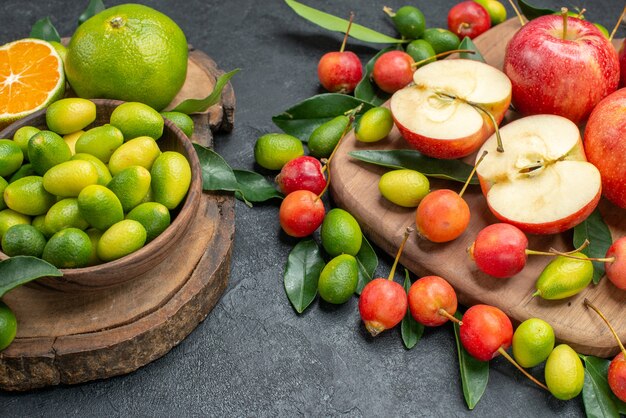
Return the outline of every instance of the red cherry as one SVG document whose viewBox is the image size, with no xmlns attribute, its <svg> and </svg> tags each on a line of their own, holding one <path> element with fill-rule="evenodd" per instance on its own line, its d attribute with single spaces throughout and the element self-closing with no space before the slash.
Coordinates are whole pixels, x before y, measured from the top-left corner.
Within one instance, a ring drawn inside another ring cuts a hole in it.
<svg viewBox="0 0 626 418">
<path fill-rule="evenodd" d="M 484 7 L 472 0 L 459 3 L 450 9 L 448 16 L 448 26 L 449 30 L 457 35 L 461 39 L 467 36 L 472 39 L 488 30 L 491 26 L 491 19 L 488 13 Z"/>
<path fill-rule="evenodd" d="M 381 55 L 376 61 L 373 68 L 372 76 L 377 86 L 382 90 L 388 93 L 393 93 L 403 88 L 410 83 L 413 79 L 414 68 L 412 66 L 415 62 L 410 55 L 402 51 L 389 51 Z"/>
<path fill-rule="evenodd" d="M 506 350 L 511 345 L 513 333 L 512 323 L 506 314 L 498 308 L 487 305 L 475 305 L 468 309 L 463 316 L 460 328 L 460 339 L 464 348 L 475 358 L 482 361 L 487 361 L 497 356 L 502 350 Z"/>
<path fill-rule="evenodd" d="M 378 278 L 369 282 L 362 290 L 359 301 L 359 311 L 362 319 L 368 331 L 374 336 L 387 329 L 391 329 L 400 323 L 407 312 L 407 295 L 402 285 L 394 281 L 382 278 Z"/>
<path fill-rule="evenodd" d="M 606 275 L 613 284 L 620 289 L 626 290 L 626 236 L 615 240 L 607 251 L 606 258 L 614 258 L 614 261 L 605 262 Z"/>
<path fill-rule="evenodd" d="M 469 250 L 470 255 L 475 262 L 478 268 L 485 273 L 498 278 L 508 278 L 520 272 L 525 266 L 527 259 L 527 252 L 528 240 L 525 234 L 518 228 L 512 225 L 504 223 L 497 223 L 488 226 L 481 230 Z"/>
<path fill-rule="evenodd" d="M 352 92 L 361 79 L 363 74 L 363 70 L 362 65 L 357 55 L 350 51 L 335 51 L 324 54 L 319 62 L 317 71 L 320 82 L 325 89 L 331 92 L 346 93 Z"/>
<path fill-rule="evenodd" d="M 282 229 L 289 235 L 295 237 L 304 237 L 313 233 L 321 224 L 325 215 L 325 208 L 321 199 L 313 192 L 306 190 L 299 190 L 291 193 L 285 197 L 281 204 L 279 211 L 279 219 Z"/>
<path fill-rule="evenodd" d="M 415 281 L 411 286 L 408 293 L 408 301 L 410 310 L 413 317 L 417 322 L 427 326 L 439 326 L 447 322 L 451 316 L 453 316 L 457 309 L 457 299 L 456 294 L 452 286 L 444 279 L 438 276 L 425 276 Z"/>
<path fill-rule="evenodd" d="M 321 194 L 325 187 L 327 182 L 322 171 L 322 166 L 320 161 L 313 157 L 307 156 L 301 156 L 290 161 L 282 167 L 281 171 L 275 179 L 282 193 L 287 195 L 297 190 L 308 190 L 317 195 Z"/>
<path fill-rule="evenodd" d="M 441 243 L 454 240 L 464 232 L 469 224 L 470 216 L 470 211 L 469 207 L 463 198 L 457 193 L 448 189 L 440 189 L 427 194 L 422 200 L 418 206 L 416 213 L 416 223 L 417 229 L 421 236 L 433 242 Z"/>
<path fill-rule="evenodd" d="M 611 361 L 608 371 L 608 383 L 612 391 L 621 401 L 626 402 L 626 360 L 622 351 Z"/>
</svg>

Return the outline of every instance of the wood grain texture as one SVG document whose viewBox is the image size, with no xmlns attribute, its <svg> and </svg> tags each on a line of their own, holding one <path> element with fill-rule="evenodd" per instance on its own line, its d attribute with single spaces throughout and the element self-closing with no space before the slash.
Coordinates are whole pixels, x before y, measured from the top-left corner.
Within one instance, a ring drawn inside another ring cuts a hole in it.
<svg viewBox="0 0 626 418">
<path fill-rule="evenodd" d="M 549 261 L 546 257 L 530 256 L 524 271 L 509 279 L 495 279 L 480 272 L 469 258 L 466 251 L 481 228 L 498 221 L 488 209 L 479 187 L 470 187 L 464 196 L 471 209 L 471 220 L 467 231 L 455 241 L 443 244 L 432 243 L 415 235 L 406 244 L 401 263 L 418 276 L 436 274 L 445 278 L 455 287 L 460 302 L 466 306 L 483 303 L 497 306 L 506 312 L 516 324 L 533 316 L 541 318 L 553 325 L 558 340 L 570 344 L 577 352 L 605 357 L 616 353 L 618 348 L 610 332 L 595 313 L 583 306 L 583 299 L 588 298 L 597 306 L 601 307 L 608 318 L 612 319 L 622 341 L 626 341 L 626 322 L 621 320 L 626 301 L 626 292 L 617 290 L 605 277 L 596 287 L 592 285 L 576 296 L 560 301 L 548 301 L 532 296 L 536 279 Z M 387 169 L 356 161 L 347 154 L 351 151 L 365 149 L 404 149 L 409 147 L 395 127 L 387 138 L 375 144 L 363 144 L 355 140 L 353 132 L 349 133 L 342 142 L 331 165 L 331 190 L 336 203 L 354 215 L 369 238 L 390 255 L 394 255 L 401 242 L 404 230 L 415 223 L 415 210 L 402 208 L 384 200 L 378 189 L 378 180 Z M 497 67 L 502 68 L 505 45 L 519 27 L 517 19 L 511 19 L 475 39 L 475 43 L 488 62 Z M 602 198 L 600 209 L 615 239 L 626 234 L 626 212 Z M 529 249 L 546 250 L 551 247 L 570 250 L 573 234 L 569 231 L 558 235 L 546 236 L 529 236 Z M 449 188 L 460 192 L 461 184 L 431 179 L 431 189 Z M 467 161 L 474 161 L 473 155 Z"/>
<path fill-rule="evenodd" d="M 230 261 L 234 231 L 234 197 L 227 195 L 205 192 L 200 195 L 188 227 L 181 230 L 182 239 L 175 239 L 166 256 L 148 270 L 133 279 L 109 288 L 90 292 L 60 291 L 43 285 L 23 286 L 10 291 L 2 300 L 15 312 L 18 322 L 18 333 L 13 343 L 0 354 L 0 390 L 21 391 L 61 384 L 72 384 L 129 373 L 162 356 L 186 337 L 211 311 L 226 288 L 230 271 Z M 235 100 L 232 86 L 227 84 L 221 102 L 203 113 L 193 115 L 196 129 L 191 140 L 206 146 L 212 146 L 212 132 L 233 129 Z M 221 71 L 212 59 L 200 51 L 191 49 L 186 92 L 181 91 L 175 101 L 210 92 Z M 123 277 L 128 271 L 120 267 L 115 273 Z"/>
</svg>

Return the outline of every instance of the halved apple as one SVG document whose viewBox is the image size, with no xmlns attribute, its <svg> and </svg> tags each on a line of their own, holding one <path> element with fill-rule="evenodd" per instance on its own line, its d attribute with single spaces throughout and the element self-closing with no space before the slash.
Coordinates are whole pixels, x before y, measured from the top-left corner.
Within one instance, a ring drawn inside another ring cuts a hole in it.
<svg viewBox="0 0 626 418">
<path fill-rule="evenodd" d="M 502 121 L 511 101 L 511 82 L 503 72 L 482 62 L 464 59 L 435 61 L 416 70 L 413 77 L 414 84 L 398 91 L 391 97 L 390 108 L 396 124 L 402 135 L 411 146 L 426 155 L 438 158 L 449 159 L 458 158 L 469 155 L 482 145 L 495 129 L 488 112 L 498 124 Z"/>
<path fill-rule="evenodd" d="M 573 227 L 583 221 L 596 207 L 601 195 L 601 178 L 598 169 L 586 159 L 579 129 L 574 123 L 563 117 L 554 115 L 538 115 L 527 117 L 511 122 L 500 129 L 504 152 L 498 152 L 496 138 L 493 134 L 484 144 L 478 154 L 489 152 L 478 166 L 477 173 L 481 187 L 490 209 L 498 219 L 512 224 L 529 233 L 542 234 L 558 233 Z"/>
</svg>

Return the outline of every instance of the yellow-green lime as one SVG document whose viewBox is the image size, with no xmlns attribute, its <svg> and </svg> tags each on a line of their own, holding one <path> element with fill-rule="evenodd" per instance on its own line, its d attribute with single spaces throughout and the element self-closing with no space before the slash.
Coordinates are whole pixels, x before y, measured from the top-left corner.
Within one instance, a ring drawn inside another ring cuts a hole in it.
<svg viewBox="0 0 626 418">
<path fill-rule="evenodd" d="M 104 261 L 110 261 L 118 259 L 139 249 L 145 244 L 146 238 L 146 231 L 142 224 L 137 221 L 130 219 L 125 219 L 113 225 L 103 233 L 98 243 L 97 252 L 98 257 Z"/>
<path fill-rule="evenodd" d="M 19 224 L 31 224 L 31 218 L 27 215 L 25 215 L 10 209 L 5 209 L 0 212 L 0 240 L 4 234 L 11 226 Z"/>
<path fill-rule="evenodd" d="M 48 192 L 61 197 L 74 197 L 78 195 L 82 189 L 89 185 L 98 184 L 98 173 L 96 168 L 91 162 L 82 160 L 71 160 L 59 164 L 53 167 L 46 172 L 43 177 L 43 186 Z"/>
<path fill-rule="evenodd" d="M 46 112 L 46 124 L 50 130 L 60 135 L 69 134 L 83 129 L 96 120 L 96 107 L 95 103 L 89 100 L 81 98 L 64 98 L 53 103 L 49 106 Z"/>
<path fill-rule="evenodd" d="M 138 165 L 150 170 L 154 162 L 161 152 L 155 140 L 147 136 L 142 136 L 129 140 L 115 150 L 109 161 L 109 171 L 114 176 L 124 169 L 131 166 Z"/>
<path fill-rule="evenodd" d="M 428 178 L 418 171 L 406 169 L 399 169 L 390 171 L 382 175 L 379 181 L 379 190 L 384 197 L 391 202 L 404 207 L 417 207 L 422 199 L 429 193 L 430 185 Z"/>
<path fill-rule="evenodd" d="M 12 257 L 22 255 L 26 256 L 41 257 L 44 248 L 46 244 L 46 238 L 38 229 L 31 225 L 23 224 L 11 226 L 2 237 L 2 251 L 7 255 Z"/>
<path fill-rule="evenodd" d="M 513 356 L 520 366 L 526 368 L 535 367 L 546 360 L 554 348 L 555 342 L 555 336 L 553 328 L 546 322 L 538 318 L 530 318 L 521 323 L 515 331 L 512 341 L 512 350 Z"/>
<path fill-rule="evenodd" d="M 428 63 L 432 62 L 437 59 L 433 57 L 436 55 L 434 50 L 432 46 L 426 41 L 422 39 L 416 39 L 408 44 L 406 48 L 406 52 L 411 56 L 416 63 L 423 62 L 416 67 L 417 68 Z"/>
<path fill-rule="evenodd" d="M 4 195 L 4 191 L 8 185 L 9 184 L 7 180 L 6 180 L 2 177 L 0 177 L 0 210 L 4 209 L 7 207 L 4 199 L 3 193 Z"/>
<path fill-rule="evenodd" d="M 347 302 L 352 296 L 356 289 L 358 281 L 358 267 L 357 262 L 354 256 L 347 254 L 343 254 L 335 257 L 328 262 L 321 272 L 318 284 L 318 291 L 321 298 L 327 302 L 335 304 L 339 304 Z"/>
<path fill-rule="evenodd" d="M 31 219 L 32 220 L 31 225 L 38 229 L 47 239 L 53 235 L 53 232 L 48 230 L 45 226 L 45 219 L 46 215 L 39 215 Z"/>
<path fill-rule="evenodd" d="M 80 130 L 78 131 L 64 135 L 63 138 L 66 143 L 70 149 L 70 150 L 73 156 L 76 152 L 75 147 L 78 140 L 85 132 L 86 131 Z"/>
<path fill-rule="evenodd" d="M 475 1 L 482 6 L 483 6 L 490 16 L 491 26 L 494 26 L 501 23 L 505 21 L 507 17 L 507 12 L 503 4 L 496 0 L 473 0 Z"/>
<path fill-rule="evenodd" d="M 90 154 L 84 153 L 78 153 L 72 156 L 71 160 L 80 160 L 87 161 L 93 164 L 96 169 L 98 177 L 97 184 L 105 186 L 109 183 L 112 177 L 107 166 L 98 158 Z"/>
<path fill-rule="evenodd" d="M 90 239 L 92 247 L 90 258 L 87 264 L 89 266 L 97 265 L 103 263 L 100 259 L 97 254 L 97 246 L 100 239 L 104 232 L 94 228 L 89 228 L 86 232 Z"/>
<path fill-rule="evenodd" d="M 449 30 L 441 28 L 430 28 L 425 30 L 422 36 L 422 39 L 429 43 L 432 47 L 435 53 L 438 54 L 452 50 L 457 49 L 460 43 L 460 40 L 458 36 Z"/>
<path fill-rule="evenodd" d="M 87 131 L 80 136 L 76 142 L 75 147 L 75 153 L 85 153 L 93 155 L 105 163 L 108 163 L 114 151 L 122 145 L 124 141 L 123 133 L 115 126 L 108 124 L 96 127 Z"/>
<path fill-rule="evenodd" d="M 0 177 L 8 177 L 20 168 L 24 159 L 24 155 L 19 145 L 12 140 L 6 139 L 0 139 Z"/>
<path fill-rule="evenodd" d="M 317 127 L 311 134 L 308 140 L 307 144 L 311 155 L 317 158 L 325 158 L 329 157 L 345 132 L 350 122 L 350 118 L 344 115 L 340 115 Z"/>
<path fill-rule="evenodd" d="M 54 204 L 47 213 L 44 220 L 44 229 L 42 232 L 52 234 L 64 229 L 72 227 L 83 230 L 87 229 L 89 225 L 82 215 L 78 206 L 78 202 L 76 198 L 66 198 Z"/>
<path fill-rule="evenodd" d="M 391 15 L 394 25 L 398 31 L 404 38 L 411 39 L 417 39 L 422 35 L 425 29 L 425 18 L 423 13 L 417 8 L 413 6 L 402 6 L 395 13 Z"/>
<path fill-rule="evenodd" d="M 62 137 L 52 131 L 42 130 L 31 137 L 28 143 L 28 156 L 33 168 L 38 175 L 43 175 L 49 169 L 55 165 L 69 160 L 72 154 L 69 147 Z"/>
<path fill-rule="evenodd" d="M 17 180 L 7 186 L 4 191 L 4 201 L 8 208 L 20 213 L 33 216 L 45 214 L 56 201 L 56 197 L 44 189 L 44 179 L 40 176 L 28 176 Z"/>
<path fill-rule="evenodd" d="M 8 306 L 4 302 L 0 301 L 0 352 L 9 346 L 15 338 L 17 330 L 17 320 L 14 314 Z"/>
<path fill-rule="evenodd" d="M 126 219 L 131 219 L 140 222 L 145 229 L 147 234 L 146 242 L 150 242 L 159 235 L 170 225 L 171 219 L 169 210 L 163 205 L 157 202 L 145 202 L 137 206 L 127 214 Z"/>
<path fill-rule="evenodd" d="M 77 268 L 87 266 L 92 251 L 90 237 L 82 230 L 75 228 L 68 228 L 55 233 L 48 241 L 43 252 L 42 258 L 58 268 Z"/>
<path fill-rule="evenodd" d="M 362 231 L 356 219 L 348 212 L 339 208 L 333 208 L 325 216 L 321 226 L 321 239 L 322 245 L 328 254 L 334 257 L 341 254 L 348 254 L 354 256 L 359 252 L 362 242 Z"/>
<path fill-rule="evenodd" d="M 10 183 L 12 183 L 22 178 L 30 176 L 35 176 L 39 175 L 35 171 L 31 163 L 27 163 L 25 164 L 24 164 L 12 175 L 8 181 Z"/>
<path fill-rule="evenodd" d="M 185 35 L 178 25 L 167 16 L 149 7 L 137 4 L 126 4 L 108 8 L 90 18 L 79 26 L 74 33 L 69 43 L 65 66 L 66 75 L 69 83 L 78 96 L 90 98 L 95 97 L 145 103 L 155 109 L 161 110 L 167 106 L 182 87 L 186 78 L 188 58 L 188 45 Z"/>
<path fill-rule="evenodd" d="M 569 346 L 565 344 L 560 344 L 551 352 L 546 362 L 544 372 L 546 384 L 552 395 L 561 400 L 568 400 L 577 396 L 583 388 L 585 371 L 580 358 L 576 352 Z"/>
<path fill-rule="evenodd" d="M 182 112 L 170 111 L 166 112 L 161 112 L 162 116 L 176 125 L 188 138 L 192 137 L 194 130 L 194 122 L 192 118 L 188 115 Z"/>
<path fill-rule="evenodd" d="M 580 252 L 577 252 L 571 255 L 577 258 L 562 256 L 558 256 L 551 261 L 543 270 L 536 282 L 536 288 L 537 290 L 533 296 L 540 296 L 544 299 L 553 300 L 566 298 L 577 294 L 589 285 L 593 278 L 593 265 L 586 255 Z"/>
<path fill-rule="evenodd" d="M 374 107 L 365 112 L 357 124 L 355 131 L 356 139 L 362 142 L 376 142 L 381 140 L 389 134 L 394 124 L 391 112 L 387 107 Z"/>
<path fill-rule="evenodd" d="M 101 230 L 106 230 L 112 225 L 124 219 L 124 215 L 122 206 L 116 195 L 106 187 L 99 185 L 90 185 L 83 189 L 78 197 L 78 207 L 83 218 L 92 226 Z"/>
<path fill-rule="evenodd" d="M 269 133 L 258 138 L 255 144 L 254 151 L 255 161 L 262 167 L 271 170 L 280 170 L 284 164 L 295 158 L 304 155 L 304 151 L 302 143 L 298 138 L 287 134 L 275 133 Z"/>
<path fill-rule="evenodd" d="M 131 166 L 123 170 L 113 177 L 106 187 L 113 191 L 120 201 L 124 212 L 128 212 L 140 203 L 150 189 L 151 179 L 150 172 L 141 166 Z"/>
<path fill-rule="evenodd" d="M 23 153 L 25 160 L 29 159 L 28 158 L 28 143 L 29 139 L 41 130 L 33 126 L 23 126 L 16 131 L 13 137 L 13 141 L 20 147 Z"/>
<path fill-rule="evenodd" d="M 145 104 L 137 102 L 128 102 L 120 105 L 114 109 L 110 117 L 110 123 L 121 131 L 126 141 L 142 136 L 148 136 L 156 140 L 160 138 L 163 132 L 164 124 L 164 119 L 159 113 L 151 107 Z"/>
<path fill-rule="evenodd" d="M 188 161 L 182 154 L 171 151 L 166 151 L 159 156 L 155 161 L 151 170 L 152 182 L 151 186 L 153 199 L 170 209 L 176 208 L 186 195 L 191 182 L 191 169 Z"/>
</svg>

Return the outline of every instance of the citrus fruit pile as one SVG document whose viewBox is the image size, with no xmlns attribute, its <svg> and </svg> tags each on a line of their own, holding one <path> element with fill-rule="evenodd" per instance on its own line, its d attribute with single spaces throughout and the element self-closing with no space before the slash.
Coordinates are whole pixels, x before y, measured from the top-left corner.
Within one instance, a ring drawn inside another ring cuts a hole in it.
<svg viewBox="0 0 626 418">
<path fill-rule="evenodd" d="M 68 98 L 54 102 L 46 111 L 47 130 L 25 125 L 16 131 L 12 140 L 0 139 L 0 234 L 2 251 L 10 256 L 25 255 L 40 257 L 59 268 L 77 268 L 114 260 L 134 252 L 156 237 L 170 225 L 170 210 L 177 208 L 186 195 L 191 182 L 191 169 L 186 157 L 177 152 L 160 150 L 157 140 L 161 137 L 164 126 L 163 116 L 145 104 L 133 102 L 123 103 L 112 112 L 109 125 L 93 126 L 96 115 L 96 105 L 88 99 Z"/>
</svg>

